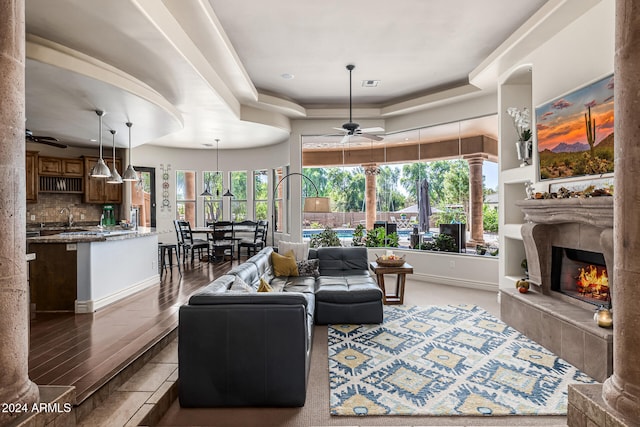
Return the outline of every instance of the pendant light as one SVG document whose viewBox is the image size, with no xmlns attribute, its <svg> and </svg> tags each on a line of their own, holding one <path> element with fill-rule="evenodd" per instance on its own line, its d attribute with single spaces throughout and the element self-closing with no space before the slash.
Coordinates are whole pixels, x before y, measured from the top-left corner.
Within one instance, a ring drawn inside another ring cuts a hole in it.
<svg viewBox="0 0 640 427">
<path fill-rule="evenodd" d="M 106 182 L 110 184 L 122 184 L 123 180 L 118 172 L 116 167 L 115 146 L 115 135 L 117 131 L 112 129 L 110 132 L 112 135 L 112 145 L 113 149 L 112 154 L 112 166 L 109 177 Z"/>
<path fill-rule="evenodd" d="M 126 126 L 128 127 L 129 137 L 129 148 L 128 153 L 129 159 L 129 163 L 122 177 L 122 181 L 137 181 L 138 179 L 137 173 L 132 165 L 132 161 L 131 160 L 132 156 L 131 139 L 131 131 L 132 123 L 127 121 Z"/>
<path fill-rule="evenodd" d="M 105 111 L 97 110 L 95 111 L 99 118 L 99 134 L 98 136 L 99 140 L 100 152 L 100 156 L 97 162 L 91 170 L 90 176 L 93 177 L 105 178 L 110 176 L 111 172 L 105 163 L 102 156 L 102 118 Z"/>
<path fill-rule="evenodd" d="M 219 139 L 216 139 L 216 174 L 220 173 L 219 172 L 218 162 L 219 152 L 219 147 L 218 149 L 219 143 Z M 223 197 L 235 197 L 230 191 L 230 189 L 226 189 L 228 190 L 223 194 Z M 217 194 L 218 196 L 218 191 Z"/>
</svg>

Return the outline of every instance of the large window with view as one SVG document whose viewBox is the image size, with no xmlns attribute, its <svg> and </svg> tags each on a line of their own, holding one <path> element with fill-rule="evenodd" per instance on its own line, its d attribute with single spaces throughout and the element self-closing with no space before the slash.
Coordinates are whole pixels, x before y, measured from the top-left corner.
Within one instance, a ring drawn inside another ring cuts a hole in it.
<svg viewBox="0 0 640 427">
<path fill-rule="evenodd" d="M 203 171 L 203 185 L 204 191 L 203 195 L 204 209 L 204 223 L 206 224 L 220 220 L 222 220 L 222 174 L 218 171 Z"/>
<path fill-rule="evenodd" d="M 267 170 L 257 170 L 253 172 L 254 184 L 254 218 L 256 221 L 261 220 L 267 220 L 268 212 L 268 175 Z"/>
<path fill-rule="evenodd" d="M 196 171 L 177 170 L 176 173 L 176 219 L 189 221 L 193 227 L 196 223 Z"/>
<path fill-rule="evenodd" d="M 351 137 L 346 143 L 323 136 L 303 138 L 303 173 L 315 183 L 320 194 L 331 199 L 332 213 L 303 213 L 303 239 L 312 240 L 329 229 L 339 237 L 342 245 L 387 246 L 415 249 L 473 253 L 498 253 L 497 216 L 497 117 L 491 116 L 456 123 L 386 135 L 382 141 L 372 141 L 360 136 Z"/>
<path fill-rule="evenodd" d="M 231 181 L 230 190 L 233 195 L 231 199 L 231 219 L 234 221 L 242 221 L 247 219 L 247 171 L 231 171 Z"/>
</svg>

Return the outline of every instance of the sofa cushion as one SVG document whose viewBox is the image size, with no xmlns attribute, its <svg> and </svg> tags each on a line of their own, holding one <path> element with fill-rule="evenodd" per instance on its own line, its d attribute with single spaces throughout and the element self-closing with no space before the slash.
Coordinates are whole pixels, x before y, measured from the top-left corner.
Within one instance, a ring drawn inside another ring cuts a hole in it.
<svg viewBox="0 0 640 427">
<path fill-rule="evenodd" d="M 229 289 L 229 292 L 244 292 L 246 293 L 251 292 L 255 292 L 256 290 L 245 282 L 243 279 L 238 276 L 233 276 L 235 277 L 234 281 Z"/>
<path fill-rule="evenodd" d="M 319 270 L 319 259 L 304 260 L 296 262 L 299 276 L 310 276 L 317 277 L 320 275 Z"/>
<path fill-rule="evenodd" d="M 368 272 L 368 260 L 367 249 L 364 247 L 323 247 L 317 249 L 317 256 L 320 261 L 320 276 L 327 276 L 361 275 L 363 271 Z"/>
<path fill-rule="evenodd" d="M 300 261 L 308 259 L 309 243 L 307 242 L 300 243 L 294 242 L 278 241 L 278 253 L 283 254 L 293 251 L 296 261 Z"/>
<path fill-rule="evenodd" d="M 246 261 L 255 264 L 258 270 L 258 278 L 264 278 L 267 282 L 271 282 L 274 276 L 271 261 L 271 253 L 273 252 L 273 248 L 267 246 Z"/>
<path fill-rule="evenodd" d="M 327 302 L 347 304 L 382 300 L 382 292 L 373 278 L 367 275 L 338 276 L 322 276 L 317 279 L 317 287 L 315 295 L 318 302 L 322 301 Z"/>
<path fill-rule="evenodd" d="M 264 279 L 262 278 L 260 278 L 260 285 L 257 291 L 260 292 L 272 292 L 273 290 L 269 283 Z"/>
<path fill-rule="evenodd" d="M 271 258 L 274 274 L 276 277 L 289 276 L 298 276 L 298 271 L 293 251 L 290 251 L 286 254 L 282 255 L 274 252 L 271 254 Z"/>
<path fill-rule="evenodd" d="M 247 262 L 238 265 L 228 272 L 227 274 L 230 274 L 238 276 L 246 282 L 250 286 L 257 290 L 259 286 L 259 280 L 258 269 L 254 263 L 248 263 Z"/>
</svg>

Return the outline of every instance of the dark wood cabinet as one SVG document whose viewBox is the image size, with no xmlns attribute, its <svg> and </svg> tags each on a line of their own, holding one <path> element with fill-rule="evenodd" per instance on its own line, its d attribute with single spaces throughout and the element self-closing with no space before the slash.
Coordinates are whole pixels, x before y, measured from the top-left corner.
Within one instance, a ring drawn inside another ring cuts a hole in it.
<svg viewBox="0 0 640 427">
<path fill-rule="evenodd" d="M 29 278 L 31 303 L 35 305 L 35 311 L 74 311 L 77 297 L 77 252 L 75 243 L 71 244 L 62 243 L 58 244 L 44 243 L 29 243 L 29 252 L 36 254 L 36 258 L 29 263 Z"/>
<path fill-rule="evenodd" d="M 53 157 L 46 157 L 40 156 L 38 159 L 38 172 L 40 176 L 76 177 L 83 177 L 84 163 L 82 159 L 61 158 Z"/>
<path fill-rule="evenodd" d="M 26 163 L 26 203 L 33 203 L 37 202 L 38 194 L 38 179 L 37 175 L 38 165 L 38 152 L 30 151 L 26 151 L 26 157 L 25 155 Z"/>
<path fill-rule="evenodd" d="M 104 204 L 109 203 L 118 204 L 122 203 L 122 198 L 123 184 L 110 184 L 106 182 L 107 178 L 95 178 L 89 176 L 91 169 L 98 159 L 97 157 L 84 157 L 84 169 L 86 171 L 85 181 L 84 202 L 89 203 Z M 121 160 L 116 158 L 116 167 L 120 173 L 122 173 Z M 110 169 L 114 161 L 112 159 L 104 159 L 107 165 Z"/>
</svg>

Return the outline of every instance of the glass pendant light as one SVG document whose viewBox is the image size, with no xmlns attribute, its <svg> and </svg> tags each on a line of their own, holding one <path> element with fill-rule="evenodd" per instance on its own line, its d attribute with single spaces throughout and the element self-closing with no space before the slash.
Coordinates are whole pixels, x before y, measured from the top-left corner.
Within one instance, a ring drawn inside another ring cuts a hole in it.
<svg viewBox="0 0 640 427">
<path fill-rule="evenodd" d="M 132 159 L 131 136 L 131 131 L 132 123 L 127 121 L 126 126 L 128 127 L 129 137 L 129 148 L 128 153 L 129 159 L 129 163 L 122 177 L 122 181 L 138 181 L 137 173 L 132 165 L 131 157 Z"/>
<path fill-rule="evenodd" d="M 112 184 L 121 184 L 123 181 L 120 175 L 117 170 L 116 166 L 115 147 L 115 138 L 116 130 L 111 129 L 110 132 L 112 135 L 112 144 L 113 148 L 112 155 L 112 166 L 109 177 L 106 182 Z"/>
<path fill-rule="evenodd" d="M 93 177 L 105 178 L 110 176 L 111 172 L 105 163 L 102 156 L 102 118 L 105 113 L 99 109 L 95 111 L 99 118 L 99 134 L 98 136 L 99 140 L 100 152 L 100 156 L 97 162 L 93 167 L 90 174 L 92 178 Z"/>
</svg>

